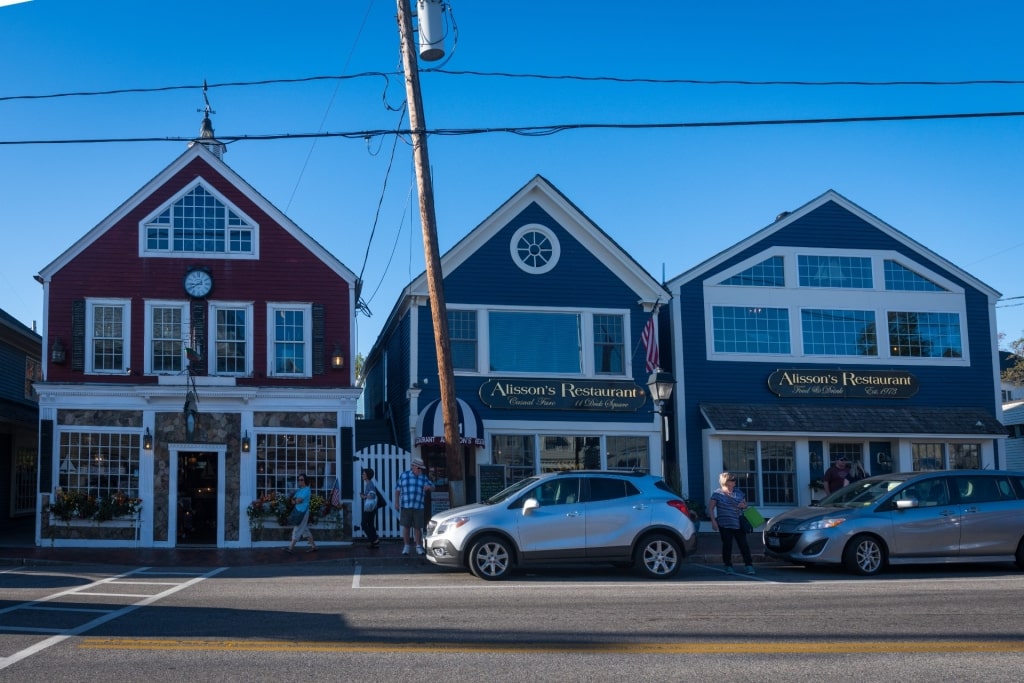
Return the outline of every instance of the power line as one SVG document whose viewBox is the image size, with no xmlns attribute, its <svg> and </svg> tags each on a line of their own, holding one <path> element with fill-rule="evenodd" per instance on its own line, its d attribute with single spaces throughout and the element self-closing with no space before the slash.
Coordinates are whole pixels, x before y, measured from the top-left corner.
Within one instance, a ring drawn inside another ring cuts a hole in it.
<svg viewBox="0 0 1024 683">
<path fill-rule="evenodd" d="M 448 76 L 466 76 L 496 78 L 596 82 L 627 84 L 736 86 L 831 87 L 907 87 L 914 86 L 937 87 L 957 87 L 987 85 L 1009 86 L 1024 85 L 1024 80 L 1004 79 L 982 79 L 951 81 L 931 81 L 917 80 L 895 81 L 810 81 L 723 79 L 713 80 L 701 79 L 629 77 L 507 73 L 464 70 L 424 69 L 421 73 Z M 96 91 L 79 91 L 56 93 L 0 96 L 0 101 L 37 100 L 77 97 L 85 97 L 156 93 L 183 90 L 203 90 L 204 84 L 184 84 L 164 86 L 124 88 Z M 305 77 L 217 83 L 208 84 L 209 88 L 251 87 L 335 80 L 339 81 L 360 79 L 369 77 L 382 78 L 389 82 L 391 77 L 403 77 L 402 72 L 363 72 L 358 74 L 342 75 L 321 75 Z"/>
<path fill-rule="evenodd" d="M 685 79 L 628 78 L 600 76 L 521 74 L 502 72 L 485 72 L 465 70 L 423 69 L 421 73 L 435 73 L 447 75 L 459 75 L 521 79 L 560 80 L 571 80 L 587 82 L 600 82 L 652 84 L 716 85 L 767 86 L 829 87 L 840 86 L 877 87 L 910 86 L 958 86 L 981 85 L 1024 85 L 1024 80 L 987 79 L 952 81 L 803 81 L 769 80 L 762 81 L 721 79 L 717 80 Z"/>
<path fill-rule="evenodd" d="M 438 128 L 422 130 L 400 129 L 371 129 L 358 131 L 240 135 L 217 135 L 218 140 L 225 143 L 316 138 L 339 138 L 360 139 L 389 135 L 405 136 L 415 134 L 454 136 L 506 133 L 529 137 L 550 135 L 573 130 L 640 130 L 797 125 L 949 120 L 1022 117 L 1024 112 L 1012 111 L 1008 112 L 991 112 L 845 117 L 826 117 L 803 119 L 774 119 L 727 121 L 644 123 L 580 123 L 528 126 L 509 126 L 473 128 Z M 160 137 L 55 139 L 47 140 L 0 140 L 0 145 L 38 145 L 159 142 L 191 142 L 195 137 L 165 136 Z"/>
</svg>

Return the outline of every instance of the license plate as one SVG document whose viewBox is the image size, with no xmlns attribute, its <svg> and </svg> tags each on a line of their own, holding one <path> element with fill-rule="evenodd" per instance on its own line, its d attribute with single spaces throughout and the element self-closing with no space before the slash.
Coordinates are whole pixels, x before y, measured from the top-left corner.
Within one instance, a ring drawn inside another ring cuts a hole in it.
<svg viewBox="0 0 1024 683">
<path fill-rule="evenodd" d="M 767 545 L 771 547 L 779 547 L 780 543 L 779 539 L 775 537 L 767 537 Z"/>
</svg>

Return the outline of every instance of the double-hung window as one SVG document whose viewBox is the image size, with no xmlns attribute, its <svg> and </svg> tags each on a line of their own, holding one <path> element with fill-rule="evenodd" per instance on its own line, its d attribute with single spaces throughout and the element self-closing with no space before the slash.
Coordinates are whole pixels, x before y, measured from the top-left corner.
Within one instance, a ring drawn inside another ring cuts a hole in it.
<svg viewBox="0 0 1024 683">
<path fill-rule="evenodd" d="M 146 304 L 146 335 L 147 352 L 145 373 L 150 374 L 178 374 L 184 370 L 184 357 L 185 341 L 188 337 L 188 308 L 184 302 L 159 302 L 153 301 Z"/>
<path fill-rule="evenodd" d="M 278 377 L 311 377 L 312 357 L 312 336 L 311 317 L 312 307 L 308 304 L 268 304 L 268 338 L 270 342 L 270 358 L 268 375 Z"/>
<path fill-rule="evenodd" d="M 87 372 L 98 374 L 121 374 L 128 371 L 130 360 L 128 335 L 131 328 L 129 301 L 125 299 L 97 300 L 89 300 L 86 310 L 86 323 L 87 335 L 86 344 Z"/>
<path fill-rule="evenodd" d="M 218 302 L 211 305 L 212 323 L 212 348 L 213 362 L 210 369 L 217 375 L 249 376 L 252 362 L 250 340 L 252 336 L 252 306 L 248 304 L 237 304 Z"/>
</svg>

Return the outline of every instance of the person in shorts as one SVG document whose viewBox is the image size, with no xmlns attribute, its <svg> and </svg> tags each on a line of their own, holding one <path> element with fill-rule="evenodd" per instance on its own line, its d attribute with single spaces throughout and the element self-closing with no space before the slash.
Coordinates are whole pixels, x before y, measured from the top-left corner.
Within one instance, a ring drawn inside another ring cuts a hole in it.
<svg viewBox="0 0 1024 683">
<path fill-rule="evenodd" d="M 394 494 L 394 504 L 398 513 L 404 545 L 402 555 L 409 555 L 413 547 L 418 555 L 424 555 L 422 536 L 425 520 L 426 493 L 434 488 L 425 471 L 425 467 L 422 459 L 414 458 L 410 469 L 403 472 L 399 477 Z M 410 541 L 415 538 L 415 547 Z"/>
</svg>

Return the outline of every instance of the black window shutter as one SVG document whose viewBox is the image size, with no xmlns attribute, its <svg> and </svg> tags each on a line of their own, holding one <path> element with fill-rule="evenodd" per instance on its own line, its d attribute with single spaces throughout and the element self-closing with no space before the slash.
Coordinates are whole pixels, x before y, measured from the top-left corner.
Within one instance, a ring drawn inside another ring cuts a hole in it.
<svg viewBox="0 0 1024 683">
<path fill-rule="evenodd" d="M 208 366 L 206 355 L 207 349 L 206 339 L 207 335 L 207 303 L 202 300 L 192 300 L 190 313 L 191 319 L 192 341 L 195 345 L 194 350 L 198 353 L 198 358 L 194 360 L 190 359 L 191 370 L 193 374 L 206 375 Z"/>
<path fill-rule="evenodd" d="M 38 458 L 39 486 L 39 492 L 43 493 L 52 491 L 53 453 L 54 420 L 41 420 L 40 425 Z"/>
<path fill-rule="evenodd" d="M 354 457 L 354 432 L 352 427 L 340 427 L 341 449 L 341 473 L 349 473 L 353 471 Z M 341 476 L 341 498 L 352 498 L 354 495 L 354 490 L 352 477 L 348 476 Z"/>
<path fill-rule="evenodd" d="M 325 374 L 325 308 L 323 304 L 313 304 L 312 309 L 312 374 L 321 375 Z"/>
<path fill-rule="evenodd" d="M 86 304 L 84 299 L 72 301 L 72 333 L 71 356 L 71 369 L 74 371 L 84 372 L 85 368 Z"/>
</svg>

